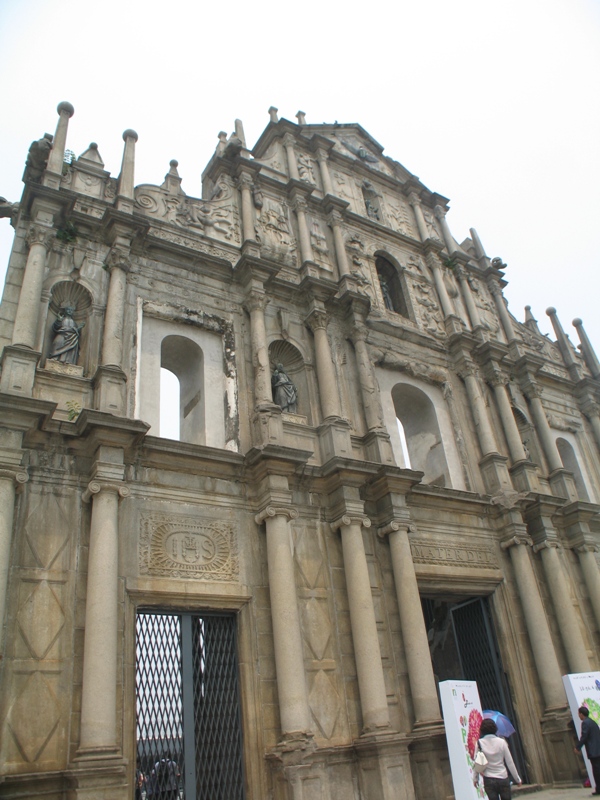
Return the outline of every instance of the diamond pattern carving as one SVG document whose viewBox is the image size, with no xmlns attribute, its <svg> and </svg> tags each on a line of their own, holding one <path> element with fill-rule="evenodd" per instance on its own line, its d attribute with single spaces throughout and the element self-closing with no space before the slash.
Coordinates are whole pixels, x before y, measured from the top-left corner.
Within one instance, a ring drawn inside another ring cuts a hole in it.
<svg viewBox="0 0 600 800">
<path fill-rule="evenodd" d="M 329 739 L 332 735 L 339 715 L 340 700 L 339 695 L 334 684 L 323 670 L 319 670 L 316 674 L 313 681 L 309 696 L 309 705 L 314 719 L 322 733 L 325 739 Z"/>
<path fill-rule="evenodd" d="M 297 565 L 307 587 L 312 588 L 316 587 L 320 577 L 323 561 L 317 538 L 311 531 L 305 529 L 295 533 L 294 549 Z"/>
<path fill-rule="evenodd" d="M 60 718 L 59 705 L 50 685 L 43 675 L 39 672 L 35 672 L 28 677 L 16 698 L 9 713 L 9 728 L 15 740 L 17 746 L 24 760 L 28 762 L 34 762 L 38 761 L 56 729 Z"/>
<path fill-rule="evenodd" d="M 67 544 L 69 533 L 74 524 L 64 509 L 66 498 L 43 493 L 35 503 L 32 496 L 31 505 L 24 527 L 25 536 L 31 555 L 26 560 L 26 564 L 44 569 L 51 569 Z"/>
<path fill-rule="evenodd" d="M 33 657 L 39 659 L 45 658 L 61 631 L 65 623 L 65 616 L 59 601 L 47 582 L 43 581 L 37 584 L 20 608 L 17 615 L 17 621 L 21 635 Z"/>
<path fill-rule="evenodd" d="M 326 651 L 331 638 L 331 627 L 329 618 L 322 606 L 323 601 L 320 601 L 315 598 L 310 598 L 304 605 L 303 609 L 304 627 L 305 638 L 316 659 L 321 661 L 325 656 Z"/>
</svg>

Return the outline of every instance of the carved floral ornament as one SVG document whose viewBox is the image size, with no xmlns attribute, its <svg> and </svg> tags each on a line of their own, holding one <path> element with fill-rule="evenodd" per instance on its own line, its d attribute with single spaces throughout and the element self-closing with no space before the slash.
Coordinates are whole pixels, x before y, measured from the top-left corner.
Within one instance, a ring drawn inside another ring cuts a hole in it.
<svg viewBox="0 0 600 800">
<path fill-rule="evenodd" d="M 233 527 L 230 523 L 223 520 L 162 514 L 157 513 L 142 516 L 139 544 L 139 556 L 140 572 L 144 574 L 177 578 L 190 577 L 213 581 L 226 581 L 237 580 L 239 571 L 237 545 Z"/>
</svg>

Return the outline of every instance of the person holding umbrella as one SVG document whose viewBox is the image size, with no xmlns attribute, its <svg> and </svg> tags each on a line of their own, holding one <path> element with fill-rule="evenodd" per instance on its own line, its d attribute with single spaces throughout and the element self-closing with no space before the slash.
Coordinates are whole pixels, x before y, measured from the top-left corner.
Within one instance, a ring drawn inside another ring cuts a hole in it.
<svg viewBox="0 0 600 800">
<path fill-rule="evenodd" d="M 492 719 L 483 719 L 480 728 L 478 746 L 486 757 L 488 762 L 483 773 L 484 787 L 489 800 L 511 800 L 512 795 L 510 779 L 508 775 L 507 766 L 517 785 L 521 785 L 522 781 L 516 769 L 511 753 L 505 740 L 497 735 L 498 727 Z"/>
</svg>

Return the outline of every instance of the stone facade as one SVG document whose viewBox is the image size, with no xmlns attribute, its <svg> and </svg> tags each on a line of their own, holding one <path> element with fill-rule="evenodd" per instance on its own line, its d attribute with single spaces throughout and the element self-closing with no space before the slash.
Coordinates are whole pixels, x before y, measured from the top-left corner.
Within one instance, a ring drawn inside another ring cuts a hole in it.
<svg viewBox="0 0 600 800">
<path fill-rule="evenodd" d="M 0 310 L 0 493 L 0 599 L 2 607 L 1 798 L 132 800 L 135 771 L 135 621 L 138 608 L 224 611 L 236 614 L 246 799 L 301 800 L 444 800 L 453 794 L 436 686 L 436 627 L 425 622 L 423 601 L 454 606 L 471 598 L 486 598 L 531 783 L 565 783 L 579 776 L 561 674 L 597 669 L 600 646 L 600 366 L 578 319 L 579 350 L 569 342 L 553 309 L 548 309 L 557 341 L 541 334 L 529 310 L 523 324 L 510 314 L 503 296 L 505 264 L 487 257 L 475 231 L 459 246 L 446 223 L 447 200 L 424 186 L 358 125 L 291 123 L 270 110 L 270 122 L 250 152 L 239 120 L 231 137 L 223 134 L 203 176 L 203 198 L 185 196 L 174 160 L 161 186 L 134 186 L 136 132 L 127 130 L 119 179 L 106 172 L 96 144 L 68 164 L 64 159 L 71 105 L 60 103 L 57 131 L 31 148 L 22 200 L 10 210 L 16 236 Z M 160 366 L 175 372 L 180 384 L 180 442 L 159 437 Z M 273 401 L 272 374 L 278 363 L 297 392 L 289 408 Z"/>
</svg>

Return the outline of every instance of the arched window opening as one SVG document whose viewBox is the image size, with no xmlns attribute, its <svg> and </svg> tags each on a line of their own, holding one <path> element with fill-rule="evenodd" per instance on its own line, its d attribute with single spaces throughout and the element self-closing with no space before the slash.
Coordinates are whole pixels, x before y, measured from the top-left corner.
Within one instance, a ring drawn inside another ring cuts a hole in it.
<svg viewBox="0 0 600 800">
<path fill-rule="evenodd" d="M 160 374 L 160 418 L 159 437 L 180 441 L 180 385 L 179 380 L 175 374 L 169 370 L 161 367 Z"/>
<path fill-rule="evenodd" d="M 589 501 L 589 497 L 578 461 L 574 450 L 571 444 L 565 438 L 558 438 L 556 442 L 559 453 L 564 466 L 567 470 L 573 474 L 578 497 L 582 500 Z"/>
<path fill-rule="evenodd" d="M 182 441 L 198 444 L 206 444 L 206 431 L 203 352 L 200 347 L 193 341 L 184 337 L 176 335 L 168 335 L 161 342 L 161 369 L 173 373 L 179 384 L 179 407 L 177 413 L 179 421 L 179 437 Z"/>
<path fill-rule="evenodd" d="M 401 424 L 404 433 L 410 468 L 424 473 L 423 483 L 438 486 L 451 486 L 449 471 L 436 413 L 433 403 L 425 393 L 416 387 L 408 384 L 397 384 L 392 391 L 392 397 L 397 418 Z"/>
<path fill-rule="evenodd" d="M 397 271 L 391 263 L 384 257 L 380 256 L 376 258 L 376 268 L 384 304 L 386 308 L 407 318 L 409 317 L 407 305 L 401 285 L 399 276 Z"/>
<path fill-rule="evenodd" d="M 400 439 L 405 468 L 412 469 L 405 432 L 401 421 L 398 417 L 396 420 Z"/>
</svg>

